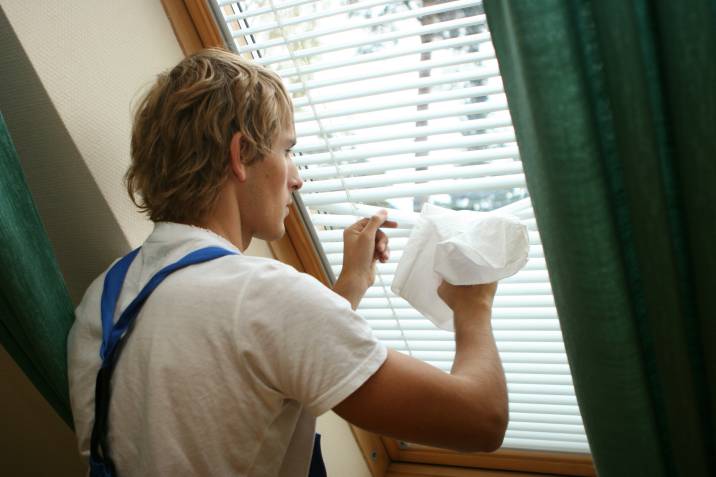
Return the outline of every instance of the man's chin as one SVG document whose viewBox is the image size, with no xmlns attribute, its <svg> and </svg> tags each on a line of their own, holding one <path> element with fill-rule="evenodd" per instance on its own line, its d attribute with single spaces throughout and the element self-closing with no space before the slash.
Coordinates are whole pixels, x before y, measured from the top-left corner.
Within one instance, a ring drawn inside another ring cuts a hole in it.
<svg viewBox="0 0 716 477">
<path fill-rule="evenodd" d="M 284 236 L 286 232 L 285 226 L 282 222 L 280 229 L 270 231 L 260 234 L 256 234 L 255 237 L 265 241 L 275 241 L 280 240 Z"/>
</svg>

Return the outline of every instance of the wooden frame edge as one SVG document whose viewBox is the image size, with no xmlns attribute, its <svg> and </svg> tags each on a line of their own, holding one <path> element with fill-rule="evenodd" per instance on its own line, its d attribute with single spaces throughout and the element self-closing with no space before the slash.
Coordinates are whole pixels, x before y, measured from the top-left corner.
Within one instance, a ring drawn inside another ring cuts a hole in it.
<svg viewBox="0 0 716 477">
<path fill-rule="evenodd" d="M 225 47 L 225 42 L 222 36 L 220 28 L 217 24 L 213 13 L 206 0 L 182 0 L 186 8 L 191 17 L 198 35 L 201 39 L 203 47 Z"/>
<path fill-rule="evenodd" d="M 190 13 L 183 0 L 160 0 L 171 25 L 178 42 L 185 56 L 187 56 L 200 50 L 204 47 L 202 40 L 197 30 Z"/>
<path fill-rule="evenodd" d="M 463 468 L 451 466 L 432 465 L 395 462 L 389 468 L 385 477 L 537 477 L 537 474 L 520 472 L 486 469 Z M 553 474 L 539 474 L 539 477 L 560 477 Z"/>
<path fill-rule="evenodd" d="M 373 477 L 385 477 L 389 467 L 392 465 L 392 461 L 383 444 L 382 437 L 349 424 L 357 444 Z"/>
<path fill-rule="evenodd" d="M 461 453 L 454 451 L 410 444 L 408 448 L 402 448 L 396 444 L 395 448 L 388 450 L 395 453 L 393 460 L 397 462 L 420 464 L 431 464 L 521 472 L 544 473 L 559 475 L 592 477 L 596 476 L 596 472 L 591 455 L 578 453 L 532 451 L 511 449 L 500 449 L 492 453 Z"/>
</svg>

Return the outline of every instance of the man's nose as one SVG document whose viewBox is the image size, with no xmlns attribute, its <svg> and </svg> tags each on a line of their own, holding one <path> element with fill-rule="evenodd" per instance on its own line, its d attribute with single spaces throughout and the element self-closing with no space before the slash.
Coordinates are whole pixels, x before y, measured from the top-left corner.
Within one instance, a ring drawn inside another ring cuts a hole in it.
<svg viewBox="0 0 716 477">
<path fill-rule="evenodd" d="M 292 163 L 290 168 L 289 185 L 290 190 L 294 191 L 298 191 L 303 185 L 303 181 L 300 176 L 299 171 L 296 165 Z"/>
</svg>

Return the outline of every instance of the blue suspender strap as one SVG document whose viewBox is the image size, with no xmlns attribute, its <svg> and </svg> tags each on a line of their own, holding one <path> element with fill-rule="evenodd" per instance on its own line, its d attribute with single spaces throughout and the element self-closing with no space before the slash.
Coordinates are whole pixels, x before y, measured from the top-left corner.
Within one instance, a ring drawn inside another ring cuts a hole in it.
<svg viewBox="0 0 716 477">
<path fill-rule="evenodd" d="M 100 356 L 104 362 L 106 355 L 106 348 L 112 329 L 114 311 L 129 267 L 141 249 L 137 248 L 115 263 L 105 276 L 103 290 L 101 298 L 102 339 L 100 350 Z"/>
<path fill-rule="evenodd" d="M 320 434 L 316 433 L 314 440 L 313 452 L 311 461 L 309 471 L 308 477 L 327 477 L 327 474 L 322 456 L 320 442 L 321 438 Z"/>
<path fill-rule="evenodd" d="M 100 348 L 101 366 L 97 376 L 95 395 L 95 418 L 91 435 L 90 454 L 90 477 L 113 477 L 117 476 L 114 464 L 109 456 L 109 448 L 107 439 L 111 378 L 123 344 L 134 321 L 145 301 L 158 285 L 170 274 L 182 268 L 237 253 L 220 247 L 207 247 L 190 253 L 178 261 L 165 267 L 155 274 L 121 314 L 117 322 L 113 324 L 113 316 L 127 272 L 139 249 L 134 250 L 114 264 L 106 274 L 101 299 L 102 343 Z M 326 477 L 326 472 L 320 449 L 320 435 L 316 434 L 309 477 Z"/>
<path fill-rule="evenodd" d="M 118 261 L 106 274 L 101 300 L 102 340 L 100 351 L 102 362 L 97 378 L 95 393 L 95 419 L 91 435 L 90 456 L 90 476 L 95 477 L 109 477 L 116 476 L 116 471 L 108 452 L 107 436 L 110 394 L 110 382 L 120 350 L 127 332 L 145 301 L 158 285 L 171 273 L 187 266 L 212 260 L 235 252 L 218 247 L 207 247 L 190 253 L 178 261 L 165 267 L 155 274 L 121 314 L 116 324 L 113 325 L 113 316 L 126 274 L 139 249 L 133 251 Z"/>
</svg>

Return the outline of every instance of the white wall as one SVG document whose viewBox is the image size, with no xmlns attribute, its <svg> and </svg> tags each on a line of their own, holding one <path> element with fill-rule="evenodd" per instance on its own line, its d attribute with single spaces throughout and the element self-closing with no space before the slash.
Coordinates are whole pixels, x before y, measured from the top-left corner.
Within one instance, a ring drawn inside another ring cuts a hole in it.
<svg viewBox="0 0 716 477">
<path fill-rule="evenodd" d="M 152 83 L 156 74 L 179 61 L 183 57 L 159 0 L 76 0 L 64 2 L 45 0 L 0 0 L 2 8 L 0 35 L 0 106 L 20 155 L 24 171 L 66 280 L 72 299 L 77 303 L 87 284 L 117 256 L 142 242 L 151 229 L 150 223 L 135 211 L 122 185 L 122 177 L 129 163 L 129 142 L 131 126 L 131 104 L 144 87 Z"/>
<path fill-rule="evenodd" d="M 328 476 L 337 477 L 372 477 L 367 464 L 358 446 L 347 422 L 331 411 L 318 418 L 317 431 L 321 434 L 322 444 L 322 451 L 327 470 Z"/>
<path fill-rule="evenodd" d="M 75 304 L 90 281 L 115 258 L 141 243 L 151 229 L 151 224 L 136 212 L 120 182 L 129 162 L 129 141 L 131 125 L 131 103 L 159 72 L 177 63 L 183 56 L 159 0 L 82 0 L 64 1 L 38 0 L 0 0 L 0 106 L 21 159 L 25 175 Z M 0 395 L 0 458 L 2 475 L 79 475 L 83 466 L 76 455 L 73 435 L 38 394 L 4 350 L 0 349 L 0 377 L 3 386 Z M 324 436 L 324 456 L 331 476 L 362 477 L 370 475 L 347 424 L 331 412 L 319 420 L 319 430 Z M 271 253 L 265 243 L 256 240 L 248 252 L 265 256 Z"/>
<path fill-rule="evenodd" d="M 152 83 L 157 73 L 177 63 L 183 56 L 160 2 L 152 0 L 81 0 L 65 1 L 43 0 L 2 0 L 2 7 L 53 104 L 124 233 L 132 246 L 141 243 L 150 229 L 148 222 L 136 213 L 121 185 L 120 180 L 129 161 L 129 141 L 131 126 L 131 104 L 143 87 Z"/>
</svg>

